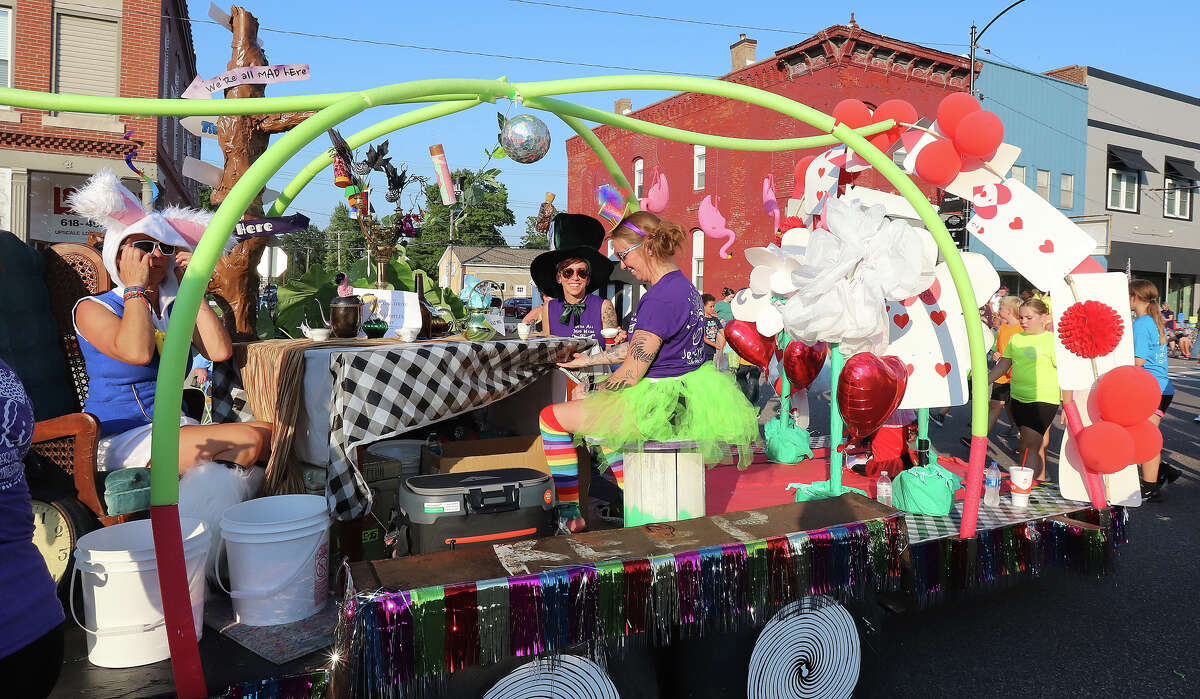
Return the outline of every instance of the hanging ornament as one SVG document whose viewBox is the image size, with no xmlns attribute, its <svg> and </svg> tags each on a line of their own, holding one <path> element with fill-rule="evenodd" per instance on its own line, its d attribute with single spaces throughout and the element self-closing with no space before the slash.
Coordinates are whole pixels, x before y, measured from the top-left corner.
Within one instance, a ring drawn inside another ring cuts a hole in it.
<svg viewBox="0 0 1200 699">
<path fill-rule="evenodd" d="M 343 188 L 352 185 L 352 180 L 349 169 L 345 161 L 338 155 L 333 155 L 334 179 L 334 183 L 336 187 Z"/>
<path fill-rule="evenodd" d="M 550 133 L 545 123 L 531 114 L 521 114 L 505 121 L 500 133 L 500 143 L 508 157 L 517 162 L 525 164 L 536 162 L 547 154 L 551 141 Z"/>
</svg>

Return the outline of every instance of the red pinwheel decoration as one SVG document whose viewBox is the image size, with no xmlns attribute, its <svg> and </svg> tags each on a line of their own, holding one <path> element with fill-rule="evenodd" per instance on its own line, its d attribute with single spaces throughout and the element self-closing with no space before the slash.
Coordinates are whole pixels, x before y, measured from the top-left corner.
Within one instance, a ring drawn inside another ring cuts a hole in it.
<svg viewBox="0 0 1200 699">
<path fill-rule="evenodd" d="M 1078 356 L 1090 359 L 1105 356 L 1115 349 L 1124 333 L 1124 321 L 1118 312 L 1109 305 L 1093 300 L 1074 303 L 1063 314 L 1057 327 L 1060 339 L 1067 350 Z"/>
</svg>

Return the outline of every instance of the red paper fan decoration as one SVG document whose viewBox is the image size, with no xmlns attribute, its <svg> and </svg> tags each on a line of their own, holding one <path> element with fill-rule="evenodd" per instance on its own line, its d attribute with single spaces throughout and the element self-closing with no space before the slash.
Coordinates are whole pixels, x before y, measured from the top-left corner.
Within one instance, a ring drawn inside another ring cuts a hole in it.
<svg viewBox="0 0 1200 699">
<path fill-rule="evenodd" d="M 1063 314 L 1057 327 L 1060 339 L 1067 350 L 1076 355 L 1085 358 L 1095 358 L 1107 355 L 1116 348 L 1124 332 L 1124 321 L 1118 312 L 1109 305 L 1093 300 L 1074 303 Z"/>
</svg>

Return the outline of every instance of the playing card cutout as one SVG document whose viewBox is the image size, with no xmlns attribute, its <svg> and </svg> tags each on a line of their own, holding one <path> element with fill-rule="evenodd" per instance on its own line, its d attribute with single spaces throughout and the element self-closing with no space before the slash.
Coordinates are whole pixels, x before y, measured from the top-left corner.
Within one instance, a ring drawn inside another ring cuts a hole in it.
<svg viewBox="0 0 1200 699">
<path fill-rule="evenodd" d="M 944 262 L 935 269 L 935 279 L 928 290 L 901 302 L 889 302 L 887 306 L 889 317 L 889 343 L 886 354 L 898 356 L 911 368 L 906 392 L 900 407 L 908 409 L 944 407 L 965 404 L 969 394 L 967 386 L 970 355 L 965 322 L 957 294 L 947 267 Z M 973 253 L 963 253 L 963 260 L 972 284 L 972 293 L 987 300 L 999 286 L 999 277 L 985 257 Z M 990 329 L 984 327 L 984 349 L 991 346 L 992 338 Z M 902 324 L 895 321 L 898 316 L 907 318 Z"/>
<path fill-rule="evenodd" d="M 845 146 L 837 146 L 826 151 L 817 156 L 809 165 L 806 171 L 804 191 L 800 213 L 807 221 L 810 216 L 822 214 L 826 198 L 836 195 L 840 168 L 832 162 L 832 158 L 838 158 L 841 162 L 845 162 Z"/>
<path fill-rule="evenodd" d="M 1068 430 L 1064 430 L 1060 444 L 1059 473 L 1058 477 L 1060 494 L 1064 499 L 1082 502 L 1090 502 L 1084 479 L 1084 467 L 1076 446 Z M 1103 476 L 1107 498 L 1111 505 L 1138 506 L 1142 503 L 1138 467 L 1135 463 L 1114 474 Z M 1079 410 L 1083 428 L 1091 425 L 1100 413 L 1093 392 L 1094 381 L 1084 389 L 1076 390 L 1074 394 Z M 1062 367 L 1060 363 L 1059 370 L 1061 375 Z"/>
<path fill-rule="evenodd" d="M 970 198 L 975 207 L 975 214 L 967 224 L 967 230 L 1038 288 L 1046 290 L 1057 284 L 1095 249 L 1095 241 L 1057 209 L 1023 184 L 1010 178 L 1001 183 L 978 185 L 971 190 Z"/>
<path fill-rule="evenodd" d="M 1121 322 L 1121 336 L 1114 350 L 1096 359 L 1097 370 L 1101 375 L 1115 367 L 1133 364 L 1134 356 L 1127 278 L 1123 272 L 1097 274 L 1080 274 L 1072 275 L 1080 301 L 1093 300 L 1108 305 L 1118 312 Z M 1078 390 L 1090 388 L 1095 381 L 1091 361 L 1072 352 L 1063 344 L 1061 336 L 1055 332 L 1055 357 L 1058 368 L 1059 387 L 1064 390 Z M 1065 281 L 1049 288 L 1051 299 L 1051 309 L 1056 330 L 1060 328 L 1063 314 L 1076 302 Z"/>
<path fill-rule="evenodd" d="M 1008 174 L 1021 152 L 1021 148 L 1006 143 L 1002 143 L 990 160 L 985 163 L 977 158 L 967 156 L 963 157 L 963 169 L 955 180 L 944 188 L 947 192 L 963 198 L 970 198 L 974 187 L 983 185 L 998 184 L 1002 182 L 1004 178 L 994 173 Z"/>
</svg>

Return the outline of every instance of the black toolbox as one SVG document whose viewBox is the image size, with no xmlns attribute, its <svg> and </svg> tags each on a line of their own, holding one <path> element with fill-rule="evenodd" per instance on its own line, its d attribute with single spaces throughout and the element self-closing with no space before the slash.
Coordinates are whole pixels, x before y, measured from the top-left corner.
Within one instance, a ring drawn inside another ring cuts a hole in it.
<svg viewBox="0 0 1200 699">
<path fill-rule="evenodd" d="M 467 546 L 484 545 L 553 535 L 555 497 L 551 479 L 548 474 L 529 468 L 502 468 L 495 470 L 416 475 L 403 478 L 397 494 L 396 506 L 402 527 L 406 529 L 408 553 L 419 554 Z"/>
</svg>

